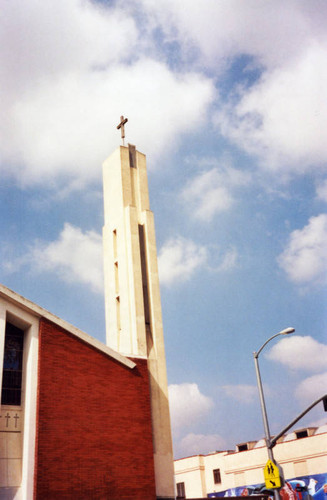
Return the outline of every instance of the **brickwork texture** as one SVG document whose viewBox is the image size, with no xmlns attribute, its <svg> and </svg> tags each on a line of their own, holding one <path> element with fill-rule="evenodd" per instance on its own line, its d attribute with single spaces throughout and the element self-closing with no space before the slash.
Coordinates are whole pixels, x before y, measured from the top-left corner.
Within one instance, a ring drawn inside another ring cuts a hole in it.
<svg viewBox="0 0 327 500">
<path fill-rule="evenodd" d="M 40 323 L 38 386 L 37 431 L 34 500 L 108 500 L 152 500 L 156 498 L 155 489 L 149 385 L 147 362 L 141 359 L 134 360 L 137 365 L 134 369 L 128 368 L 47 320 L 42 319 Z"/>
</svg>

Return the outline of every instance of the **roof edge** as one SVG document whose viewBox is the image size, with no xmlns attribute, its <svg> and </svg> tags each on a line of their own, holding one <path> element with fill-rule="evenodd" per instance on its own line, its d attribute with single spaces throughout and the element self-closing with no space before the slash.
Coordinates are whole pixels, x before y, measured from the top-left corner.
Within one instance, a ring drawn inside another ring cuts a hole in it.
<svg viewBox="0 0 327 500">
<path fill-rule="evenodd" d="M 0 283 L 0 296 L 8 300 L 13 303 L 17 304 L 26 311 L 39 318 L 44 318 L 56 324 L 81 340 L 107 355 L 131 369 L 135 368 L 136 364 L 130 359 L 115 351 L 98 340 L 62 319 L 20 295 Z"/>
</svg>

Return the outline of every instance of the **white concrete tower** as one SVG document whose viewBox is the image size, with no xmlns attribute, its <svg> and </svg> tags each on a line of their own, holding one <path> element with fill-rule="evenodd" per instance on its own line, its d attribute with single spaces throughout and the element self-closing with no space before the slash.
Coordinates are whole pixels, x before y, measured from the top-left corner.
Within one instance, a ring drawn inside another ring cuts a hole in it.
<svg viewBox="0 0 327 500">
<path fill-rule="evenodd" d="M 128 357 L 147 357 L 150 382 L 155 471 L 157 498 L 166 499 L 174 498 L 173 461 L 166 369 L 156 246 L 153 214 L 150 210 L 145 155 L 137 151 L 133 145 L 119 147 L 103 164 L 104 192 L 104 206 L 105 222 L 103 230 L 105 287 L 105 298 L 107 345 Z"/>
</svg>

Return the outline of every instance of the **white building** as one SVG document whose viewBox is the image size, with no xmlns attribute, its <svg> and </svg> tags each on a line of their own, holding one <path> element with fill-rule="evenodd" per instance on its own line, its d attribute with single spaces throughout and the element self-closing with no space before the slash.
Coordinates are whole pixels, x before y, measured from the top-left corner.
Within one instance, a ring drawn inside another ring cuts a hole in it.
<svg viewBox="0 0 327 500">
<path fill-rule="evenodd" d="M 210 498 L 251 494 L 255 488 L 261 486 L 264 482 L 263 470 L 268 459 L 267 450 L 263 439 L 257 442 L 250 442 L 238 444 L 235 451 L 218 451 L 205 455 L 198 455 L 175 460 L 175 479 L 177 496 L 181 498 Z M 280 439 L 274 449 L 274 456 L 277 462 L 282 466 L 287 484 L 282 494 L 283 500 L 303 500 L 309 492 L 315 500 L 327 500 L 327 424 L 320 427 L 299 429 L 285 435 Z"/>
</svg>

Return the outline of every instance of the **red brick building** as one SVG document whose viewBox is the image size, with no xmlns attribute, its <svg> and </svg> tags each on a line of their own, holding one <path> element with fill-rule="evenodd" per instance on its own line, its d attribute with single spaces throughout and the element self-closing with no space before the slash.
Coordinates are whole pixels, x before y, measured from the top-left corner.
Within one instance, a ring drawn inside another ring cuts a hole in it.
<svg viewBox="0 0 327 500">
<path fill-rule="evenodd" d="M 13 499 L 21 489 L 21 498 L 36 499 L 100 499 L 115 498 L 156 499 L 155 487 L 149 379 L 146 359 L 130 359 L 124 358 L 71 326 L 2 286 L 0 287 L 1 321 L 6 327 L 2 393 L 0 440 L 2 467 L 0 497 Z M 8 365 L 17 379 L 21 371 L 21 384 L 8 389 Z M 22 340 L 23 350 L 17 349 L 20 336 Z M 27 373 L 29 363 L 33 368 L 33 373 Z"/>
<path fill-rule="evenodd" d="M 151 413 L 147 361 L 143 359 L 135 360 L 135 367 L 127 366 L 92 347 L 43 317 L 40 321 L 39 340 L 39 359 L 38 382 L 35 487 L 37 498 L 57 499 L 67 495 L 71 498 L 126 498 L 131 497 L 139 499 L 155 498 Z"/>
</svg>

